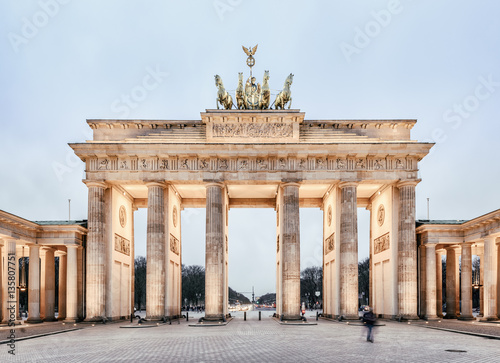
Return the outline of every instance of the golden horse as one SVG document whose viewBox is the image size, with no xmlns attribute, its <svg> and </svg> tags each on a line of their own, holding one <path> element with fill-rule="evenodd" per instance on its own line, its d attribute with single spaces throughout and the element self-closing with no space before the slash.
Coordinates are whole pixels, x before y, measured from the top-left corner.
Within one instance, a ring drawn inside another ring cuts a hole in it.
<svg viewBox="0 0 500 363">
<path fill-rule="evenodd" d="M 270 76 L 269 75 L 269 71 L 265 71 L 264 73 L 263 82 L 261 89 L 261 91 L 259 103 L 259 109 L 267 109 L 269 108 L 270 100 L 270 93 L 269 80 Z"/>
<path fill-rule="evenodd" d="M 244 97 L 243 77 L 243 73 L 239 71 L 238 76 L 238 85 L 236 91 L 236 98 L 237 104 L 236 102 L 237 109 L 246 109 Z"/>
<path fill-rule="evenodd" d="M 279 92 L 279 93 L 276 98 L 275 103 L 275 109 L 284 109 L 286 104 L 290 101 L 288 108 L 289 109 L 290 109 L 292 100 L 291 94 L 290 87 L 293 81 L 293 76 L 294 76 L 291 72 L 290 74 L 286 79 L 285 81 L 283 90 Z"/>
<path fill-rule="evenodd" d="M 219 75 L 215 75 L 215 84 L 217 88 L 218 86 L 217 100 L 216 98 L 217 109 L 219 109 L 219 103 L 227 110 L 232 108 L 233 104 L 231 95 L 225 90 L 221 77 Z"/>
</svg>

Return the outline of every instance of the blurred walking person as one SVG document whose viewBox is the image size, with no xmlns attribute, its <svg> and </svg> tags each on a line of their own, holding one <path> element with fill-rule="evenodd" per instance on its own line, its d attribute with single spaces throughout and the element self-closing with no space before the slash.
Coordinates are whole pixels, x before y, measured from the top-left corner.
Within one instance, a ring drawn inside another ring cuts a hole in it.
<svg viewBox="0 0 500 363">
<path fill-rule="evenodd" d="M 373 343 L 374 341 L 373 331 L 376 320 L 375 314 L 373 312 L 373 308 L 368 306 L 365 307 L 365 312 L 363 315 L 363 322 L 367 328 L 367 341 Z"/>
</svg>

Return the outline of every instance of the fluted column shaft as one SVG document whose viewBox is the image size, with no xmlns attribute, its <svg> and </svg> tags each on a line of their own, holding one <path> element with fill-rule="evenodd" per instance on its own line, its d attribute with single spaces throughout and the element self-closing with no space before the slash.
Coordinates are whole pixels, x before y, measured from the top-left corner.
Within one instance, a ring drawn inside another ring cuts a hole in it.
<svg viewBox="0 0 500 363">
<path fill-rule="evenodd" d="M 436 299 L 436 256 L 435 245 L 428 244 L 425 245 L 426 249 L 426 310 L 426 320 L 437 319 L 436 306 L 437 308 Z"/>
<path fill-rule="evenodd" d="M 443 281 L 442 270 L 442 256 L 440 252 L 437 252 L 435 257 L 436 259 L 436 312 L 438 317 L 442 317 L 443 315 L 443 309 L 442 286 Z"/>
<path fill-rule="evenodd" d="M 480 261 L 479 274 L 480 274 L 479 281 L 480 286 L 479 289 L 479 295 L 480 311 L 479 315 L 480 317 L 484 317 L 484 248 L 483 246 L 483 251 L 478 253 L 478 256 Z"/>
<path fill-rule="evenodd" d="M 224 204 L 224 185 L 216 183 L 211 183 L 206 186 L 206 255 L 205 278 L 205 318 L 211 320 L 223 319 L 224 283 L 224 247 L 225 237 L 223 212 Z"/>
<path fill-rule="evenodd" d="M 489 320 L 497 320 L 497 314 L 497 262 L 496 237 L 489 236 L 484 239 L 484 313 L 484 319 Z"/>
<path fill-rule="evenodd" d="M 78 245 L 71 245 L 67 247 L 67 258 L 66 281 L 66 322 L 76 322 L 78 319 L 78 287 L 77 282 L 78 278 L 77 273 L 77 257 Z"/>
<path fill-rule="evenodd" d="M 287 183 L 283 185 L 283 203 L 282 210 L 283 216 L 282 235 L 283 241 L 282 245 L 283 251 L 283 285 L 283 319 L 300 319 L 300 230 L 299 207 L 299 184 L 295 183 Z"/>
<path fill-rule="evenodd" d="M 158 183 L 148 183 L 148 204 L 147 227 L 147 264 L 146 287 L 146 315 L 147 319 L 156 320 L 163 318 L 165 314 L 165 220 L 164 216 L 165 210 L 165 185 Z"/>
<path fill-rule="evenodd" d="M 472 308 L 472 250 L 470 244 L 462 244 L 461 265 L 461 319 L 464 320 L 469 319 L 473 319 Z"/>
<path fill-rule="evenodd" d="M 409 181 L 407 182 L 402 182 L 398 184 L 399 192 L 399 217 L 398 240 L 398 289 L 399 315 L 405 318 L 412 319 L 417 319 L 417 308 L 417 250 L 415 228 L 415 191 L 416 181 Z"/>
<path fill-rule="evenodd" d="M 86 321 L 99 321 L 105 318 L 105 282 L 106 272 L 105 268 L 106 254 L 106 242 L 105 229 L 106 225 L 105 216 L 105 183 L 87 183 L 89 195 L 88 196 L 88 228 L 86 254 Z"/>
<path fill-rule="evenodd" d="M 55 261 L 54 250 L 51 248 L 46 250 L 45 255 L 46 262 L 45 263 L 45 314 L 44 321 L 55 321 Z"/>
<path fill-rule="evenodd" d="M 39 272 L 40 266 L 39 255 L 40 245 L 31 245 L 29 248 L 29 273 L 28 296 L 28 309 L 29 317 L 26 322 L 33 323 L 38 323 L 42 322 L 40 315 L 40 276 Z"/>
<path fill-rule="evenodd" d="M 357 220 L 357 183 L 346 182 L 339 185 L 341 197 L 340 214 L 340 305 L 340 315 L 347 319 L 358 319 L 358 243 Z"/>
<path fill-rule="evenodd" d="M 0 322 L 3 321 L 4 317 L 5 299 L 5 293 L 4 291 L 7 286 L 7 280 L 4 280 L 5 277 L 4 268 L 5 263 L 7 263 L 5 257 L 5 247 L 1 245 L 0 246 L 0 297 L 1 295 L 0 304 Z"/>
<path fill-rule="evenodd" d="M 455 248 L 449 248 L 445 251 L 447 252 L 446 261 L 446 314 L 445 318 L 448 319 L 457 318 L 456 311 L 456 302 L 457 298 L 456 293 L 456 283 L 457 285 L 456 276 L 456 267 Z"/>
<path fill-rule="evenodd" d="M 58 299 L 59 297 L 58 304 L 58 320 L 64 320 L 66 317 L 66 300 L 67 290 L 66 292 L 67 286 L 67 258 L 66 253 L 59 254 L 59 280 Z"/>
<path fill-rule="evenodd" d="M 497 267 L 497 315 L 499 319 L 500 317 L 500 244 L 497 243 L 496 247 L 497 251 L 497 257 L 496 261 Z"/>
</svg>

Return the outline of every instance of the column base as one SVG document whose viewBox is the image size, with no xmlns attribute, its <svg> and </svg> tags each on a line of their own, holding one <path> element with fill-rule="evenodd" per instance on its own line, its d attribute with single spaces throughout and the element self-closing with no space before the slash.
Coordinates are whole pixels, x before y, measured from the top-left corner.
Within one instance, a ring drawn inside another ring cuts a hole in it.
<svg viewBox="0 0 500 363">
<path fill-rule="evenodd" d="M 98 317 L 93 317 L 84 319 L 84 322 L 95 323 L 105 323 L 107 321 L 105 317 L 100 317 L 100 316 Z"/>
<path fill-rule="evenodd" d="M 423 318 L 424 320 L 429 321 L 437 321 L 441 319 L 436 315 L 433 316 L 427 316 Z"/>
<path fill-rule="evenodd" d="M 462 316 L 458 317 L 458 320 L 468 321 L 471 320 L 475 320 L 477 319 L 472 316 L 468 316 L 460 315 Z"/>
<path fill-rule="evenodd" d="M 339 319 L 344 320 L 352 321 L 356 320 L 360 320 L 360 317 L 356 314 L 351 314 L 347 315 L 343 315 L 339 316 Z"/>
<path fill-rule="evenodd" d="M 147 316 L 146 315 L 145 320 L 150 321 L 161 321 L 166 319 L 166 317 L 164 316 Z"/>
<path fill-rule="evenodd" d="M 73 318 L 69 317 L 71 318 L 67 318 L 62 321 L 65 323 L 76 323 L 80 320 L 77 318 Z"/>
<path fill-rule="evenodd" d="M 58 320 L 54 317 L 47 317 L 49 318 L 44 318 L 43 321 L 46 322 L 53 322 Z"/>
<path fill-rule="evenodd" d="M 417 320 L 421 320 L 420 319 L 417 314 L 413 315 L 402 315 L 396 316 L 396 320 L 401 321 Z"/>
<path fill-rule="evenodd" d="M 44 321 L 38 317 L 39 318 L 31 318 L 31 317 L 27 319 L 26 322 L 30 324 L 36 324 L 41 323 Z"/>
<path fill-rule="evenodd" d="M 457 319 L 458 317 L 457 315 L 453 314 L 446 314 L 443 319 Z"/>
<path fill-rule="evenodd" d="M 300 314 L 298 315 L 285 315 L 283 314 L 280 318 L 280 320 L 285 320 L 289 321 L 296 320 L 302 320 L 302 316 Z"/>
<path fill-rule="evenodd" d="M 205 315 L 202 319 L 206 321 L 224 321 L 225 319 L 225 318 L 224 314 L 217 314 L 213 315 Z"/>
<path fill-rule="evenodd" d="M 496 316 L 487 316 L 489 317 L 484 317 L 479 320 L 479 321 L 483 322 L 487 322 L 496 321 L 500 319 Z"/>
</svg>

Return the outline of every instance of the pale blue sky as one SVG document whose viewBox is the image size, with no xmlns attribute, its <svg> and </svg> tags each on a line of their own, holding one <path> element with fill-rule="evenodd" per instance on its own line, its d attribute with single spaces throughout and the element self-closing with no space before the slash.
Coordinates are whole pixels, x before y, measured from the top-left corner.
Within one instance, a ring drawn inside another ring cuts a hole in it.
<svg viewBox="0 0 500 363">
<path fill-rule="evenodd" d="M 67 143 L 89 139 L 89 130 L 84 120 L 91 118 L 198 119 L 201 111 L 215 106 L 214 74 L 220 74 L 227 89 L 235 89 L 238 72 L 247 70 L 241 46 L 259 45 L 254 73 L 260 81 L 264 70 L 270 70 L 271 89 L 279 89 L 290 71 L 295 75 L 292 87 L 293 107 L 306 111 L 306 119 L 371 119 L 414 118 L 419 120 L 412 132 L 412 139 L 437 142 L 430 155 L 420 163 L 422 181 L 417 188 L 417 217 L 426 218 L 426 197 L 431 199 L 431 219 L 469 219 L 500 208 L 499 178 L 500 84 L 500 3 L 496 1 L 409 1 L 252 1 L 248 0 L 190 1 L 5 0 L 0 3 L 0 209 L 34 220 L 67 218 L 67 199 L 72 198 L 72 218 L 87 218 L 87 190 L 82 182 L 83 164 L 75 160 Z M 274 211 L 231 210 L 230 237 L 234 244 L 230 252 L 230 285 L 238 291 L 249 291 L 254 284 L 258 295 L 274 289 Z M 204 264 L 204 211 L 183 211 L 183 257 L 186 264 Z M 321 263 L 321 221 L 321 211 L 302 209 L 302 267 Z M 156 86 L 132 107 L 124 107 L 121 96 L 131 94 L 152 68 L 161 74 Z M 145 251 L 145 210 L 137 213 L 137 251 Z M 360 220 L 360 258 L 368 255 L 366 212 L 362 212 Z"/>
</svg>

